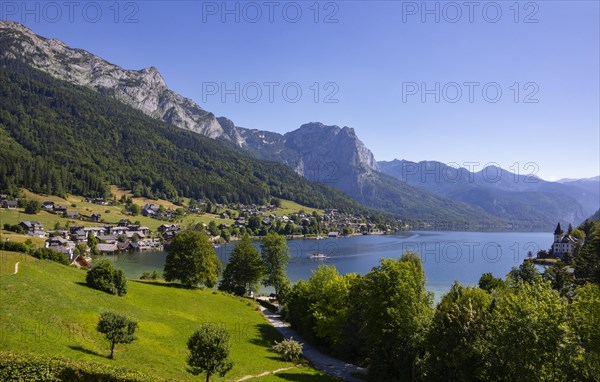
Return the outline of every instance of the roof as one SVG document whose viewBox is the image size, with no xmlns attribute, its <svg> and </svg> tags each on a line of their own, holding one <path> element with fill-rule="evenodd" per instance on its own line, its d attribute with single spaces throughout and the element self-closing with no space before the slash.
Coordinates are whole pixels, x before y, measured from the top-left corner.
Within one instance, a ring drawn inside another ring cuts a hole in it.
<svg viewBox="0 0 600 382">
<path fill-rule="evenodd" d="M 563 232 L 560 225 L 560 221 L 557 225 L 557 226 L 554 232 L 554 235 L 559 235 Z"/>
<path fill-rule="evenodd" d="M 24 222 L 19 223 L 24 225 L 28 228 L 30 228 L 32 229 L 36 227 L 42 227 L 42 224 L 36 221 L 22 221 Z"/>
<path fill-rule="evenodd" d="M 101 252 L 113 252 L 117 250 L 117 246 L 114 244 L 97 244 L 97 249 Z"/>
</svg>

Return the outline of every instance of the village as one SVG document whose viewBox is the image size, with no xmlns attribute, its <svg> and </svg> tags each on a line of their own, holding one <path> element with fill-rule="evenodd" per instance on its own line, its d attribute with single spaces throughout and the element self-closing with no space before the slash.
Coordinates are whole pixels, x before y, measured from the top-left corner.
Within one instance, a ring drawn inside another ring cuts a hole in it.
<svg viewBox="0 0 600 382">
<path fill-rule="evenodd" d="M 91 255 L 112 255 L 132 252 L 153 251 L 162 251 L 177 234 L 183 229 L 191 228 L 204 230 L 215 246 L 225 242 L 238 239 L 247 234 L 256 239 L 270 232 L 276 232 L 285 236 L 289 239 L 312 239 L 345 237 L 354 235 L 383 234 L 392 228 L 388 226 L 380 226 L 367 222 L 365 218 L 344 213 L 332 208 L 308 213 L 301 209 L 296 212 L 282 213 L 280 208 L 272 204 L 265 205 L 221 204 L 194 200 L 188 208 L 171 209 L 155 203 L 147 203 L 142 207 L 133 204 L 131 200 L 125 201 L 124 210 L 130 215 L 112 224 L 99 213 L 84 214 L 71 210 L 67 205 L 46 201 L 39 203 L 39 210 L 61 218 L 51 228 L 36 220 L 34 210 L 31 219 L 22 220 L 16 225 L 4 224 L 4 230 L 45 239 L 44 247 L 64 254 L 73 265 L 87 267 L 92 261 Z M 7 195 L 0 195 L 0 206 L 3 209 L 13 210 L 22 209 L 24 214 L 32 202 L 21 198 L 10 200 Z M 182 225 L 184 216 L 207 216 L 207 208 L 214 219 L 204 222 Z M 99 198 L 86 198 L 82 201 L 102 206 L 111 206 L 123 204 L 114 200 Z M 163 223 L 154 230 L 135 220 L 138 215 L 160 221 Z"/>
</svg>

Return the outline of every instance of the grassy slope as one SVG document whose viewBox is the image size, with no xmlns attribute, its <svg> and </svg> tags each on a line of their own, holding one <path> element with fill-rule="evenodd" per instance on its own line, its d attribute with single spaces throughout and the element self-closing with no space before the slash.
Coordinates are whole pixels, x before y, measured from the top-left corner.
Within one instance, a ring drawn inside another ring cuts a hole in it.
<svg viewBox="0 0 600 382">
<path fill-rule="evenodd" d="M 246 375 L 257 375 L 263 372 L 293 366 L 283 361 L 269 349 L 278 334 L 255 309 L 249 302 L 211 291 L 189 290 L 167 285 L 156 285 L 130 281 L 128 295 L 121 298 L 87 288 L 84 284 L 85 272 L 46 261 L 32 261 L 20 264 L 18 275 L 0 275 L 0 320 L 3 330 L 0 339 L 0 350 L 37 353 L 85 361 L 92 361 L 139 370 L 144 373 L 180 381 L 198 380 L 185 371 L 186 340 L 196 327 L 207 322 L 223 325 L 232 335 L 232 356 L 235 366 L 224 380 L 236 380 Z M 94 330 L 99 314 L 102 310 L 112 310 L 126 314 L 139 320 L 138 340 L 131 344 L 117 346 L 114 360 L 107 359 L 108 343 Z M 272 375 L 259 380 L 275 381 L 283 379 L 321 381 L 333 380 L 305 367 L 283 371 L 281 376 Z"/>
<path fill-rule="evenodd" d="M 7 251 L 0 250 L 0 276 L 9 275 L 14 274 L 15 266 L 16 262 L 22 263 L 32 261 L 40 261 L 35 258 L 23 253 Z"/>
<path fill-rule="evenodd" d="M 84 197 L 68 195 L 66 199 L 56 196 L 37 194 L 24 189 L 21 193 L 29 200 L 36 200 L 41 203 L 45 201 L 53 201 L 54 203 L 67 206 L 69 212 L 78 212 L 83 215 L 89 216 L 95 213 L 100 213 L 104 222 L 116 224 L 121 218 L 133 221 L 139 220 L 141 224 L 155 230 L 162 224 L 167 222 L 139 215 L 133 216 L 122 213 L 123 206 L 104 206 L 83 202 Z M 0 208 L 0 230 L 5 223 L 14 224 L 29 220 L 38 221 L 43 224 L 46 231 L 51 230 L 58 221 L 62 227 L 68 222 L 72 225 L 82 225 L 90 226 L 101 225 L 105 223 L 84 222 L 74 219 L 69 219 L 42 210 L 36 215 L 25 214 L 22 209 L 9 210 Z M 210 214 L 190 214 L 176 222 L 184 226 L 200 223 L 208 224 L 211 220 L 219 224 L 233 224 L 233 219 L 221 219 L 218 215 Z M 322 214 L 323 210 L 309 208 L 288 200 L 282 200 L 282 207 L 277 209 L 274 213 L 279 216 L 286 215 L 303 210 L 307 213 L 316 212 Z M 134 203 L 142 206 L 148 203 L 163 205 L 167 208 L 175 209 L 179 207 L 168 201 L 162 200 L 152 200 L 144 198 L 133 198 Z M 111 191 L 118 199 L 123 195 L 132 196 L 128 191 L 112 186 Z M 2 231 L 3 235 L 9 232 Z M 183 201 L 188 204 L 188 199 Z M 77 207 L 72 207 L 73 203 Z"/>
</svg>

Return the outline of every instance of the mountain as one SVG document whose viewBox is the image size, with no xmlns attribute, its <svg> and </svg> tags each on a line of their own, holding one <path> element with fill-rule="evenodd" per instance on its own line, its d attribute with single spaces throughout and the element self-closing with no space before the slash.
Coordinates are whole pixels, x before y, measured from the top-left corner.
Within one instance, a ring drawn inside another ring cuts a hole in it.
<svg viewBox="0 0 600 382">
<path fill-rule="evenodd" d="M 490 214 L 509 221 L 541 225 L 547 227 L 559 220 L 566 223 L 579 224 L 600 207 L 600 184 L 597 178 L 566 183 L 549 182 L 529 175 L 515 174 L 495 166 L 489 166 L 477 172 L 471 172 L 465 168 L 454 168 L 437 161 L 423 161 L 418 163 L 402 160 L 377 162 L 381 171 L 416 187 L 482 208 Z"/>
<path fill-rule="evenodd" d="M 231 121 L 225 118 L 217 118 L 193 102 L 168 89 L 162 76 L 153 68 L 136 71 L 123 69 L 83 50 L 71 48 L 59 41 L 38 36 L 24 26 L 14 22 L 0 21 L 0 59 L 10 62 L 16 61 L 41 71 L 57 79 L 94 90 L 104 96 L 110 96 L 142 112 L 148 116 L 222 142 L 223 146 L 242 155 L 251 155 L 259 159 L 284 163 L 308 179 L 333 186 L 366 206 L 384 210 L 404 219 L 424 219 L 435 225 L 441 221 L 457 223 L 462 227 L 471 223 L 484 227 L 503 227 L 503 223 L 479 208 L 426 192 L 378 172 L 374 156 L 357 137 L 353 129 L 346 127 L 328 126 L 318 123 L 310 123 L 284 135 L 258 130 L 238 127 Z"/>
<path fill-rule="evenodd" d="M 418 224 L 417 220 L 426 220 L 428 224 L 447 227 L 452 226 L 472 228 L 506 227 L 501 220 L 490 216 L 479 207 L 472 206 L 427 192 L 379 172 L 377 163 L 373 154 L 358 137 L 354 129 L 347 127 L 329 126 L 316 122 L 303 125 L 298 129 L 283 135 L 266 131 L 235 128 L 242 135 L 245 150 L 260 158 L 285 163 L 307 179 L 327 184 L 340 190 L 365 206 L 387 211 L 401 218 Z M 234 123 L 224 118 L 219 118 L 220 124 L 228 131 L 234 131 Z"/>
<path fill-rule="evenodd" d="M 321 208 L 336 208 L 341 211 L 374 218 L 378 221 L 392 221 L 391 216 L 365 208 L 334 188 L 307 180 L 283 164 L 255 159 L 225 146 L 220 142 L 157 120 L 123 103 L 92 90 L 63 81 L 16 61 L 0 60 L 0 188 L 14 191 L 21 186 L 38 192 L 62 195 L 66 193 L 90 196 L 106 196 L 111 183 L 130 189 L 143 196 L 173 199 L 183 196 L 215 200 L 219 202 L 264 203 L 275 197 L 290 199 L 307 206 Z"/>
<path fill-rule="evenodd" d="M 592 183 L 600 181 L 600 176 L 597 176 L 593 177 L 576 179 L 578 178 L 563 178 L 556 181 L 558 183 L 566 183 L 579 182 L 583 182 L 585 183 L 590 182 Z"/>
<path fill-rule="evenodd" d="M 227 137 L 214 115 L 204 110 L 193 101 L 169 90 L 162 76 L 154 67 L 138 70 L 125 70 L 82 49 L 74 49 L 55 39 L 47 39 L 37 35 L 21 24 L 10 21 L 0 21 L 0 59 L 18 60 L 32 67 L 45 72 L 56 78 L 70 82 L 77 85 L 89 87 L 103 94 L 110 95 L 152 117 L 157 118 L 181 128 L 193 131 L 212 138 Z"/>
</svg>

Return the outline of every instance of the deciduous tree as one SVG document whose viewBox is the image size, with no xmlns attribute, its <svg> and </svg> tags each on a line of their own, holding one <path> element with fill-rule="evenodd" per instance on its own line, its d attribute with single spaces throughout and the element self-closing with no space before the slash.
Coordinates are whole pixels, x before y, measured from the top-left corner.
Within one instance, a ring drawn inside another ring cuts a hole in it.
<svg viewBox="0 0 600 382">
<path fill-rule="evenodd" d="M 115 345 L 120 343 L 127 344 L 132 342 L 137 339 L 135 336 L 135 332 L 138 326 L 137 321 L 130 319 L 123 315 L 113 312 L 102 312 L 97 327 L 97 331 L 105 335 L 105 337 L 110 343 L 111 352 L 110 353 L 110 358 L 114 358 L 114 349 Z"/>
<path fill-rule="evenodd" d="M 198 375 L 202 373 L 206 373 L 206 382 L 209 382 L 211 375 L 218 374 L 222 377 L 233 368 L 233 363 L 230 359 L 230 352 L 229 335 L 224 328 L 206 324 L 201 327 L 188 339 L 187 346 L 190 352 L 187 359 L 188 368 L 188 372 L 194 375 Z"/>
<path fill-rule="evenodd" d="M 216 285 L 222 266 L 216 254 L 212 245 L 208 240 L 207 236 L 202 232 L 189 230 L 176 235 L 167 250 L 168 254 L 166 260 L 164 270 L 164 277 L 166 281 L 172 281 L 177 280 L 189 287 L 200 284 L 211 288 Z"/>
<path fill-rule="evenodd" d="M 236 294 L 241 296 L 252 291 L 257 291 L 260 281 L 264 274 L 264 265 L 258 251 L 252 243 L 249 237 L 246 234 L 242 239 L 234 248 L 223 273 L 223 277 L 219 285 L 219 289 Z"/>
<path fill-rule="evenodd" d="M 275 233 L 270 233 L 262 239 L 261 250 L 263 260 L 265 267 L 265 277 L 262 283 L 266 286 L 272 286 L 275 290 L 275 296 L 281 304 L 283 295 L 281 292 L 286 289 L 289 284 L 286 268 L 290 259 L 288 247 L 284 237 Z"/>
</svg>

